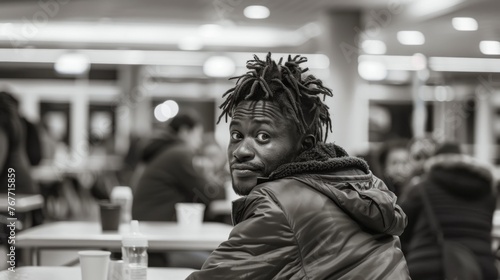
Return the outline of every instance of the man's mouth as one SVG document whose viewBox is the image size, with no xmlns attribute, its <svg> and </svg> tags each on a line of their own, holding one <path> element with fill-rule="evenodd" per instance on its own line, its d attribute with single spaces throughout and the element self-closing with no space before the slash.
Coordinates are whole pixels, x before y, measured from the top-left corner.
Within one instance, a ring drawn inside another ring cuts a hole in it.
<svg viewBox="0 0 500 280">
<path fill-rule="evenodd" d="M 257 174 L 258 174 L 260 169 L 255 166 L 240 164 L 235 164 L 231 166 L 231 167 L 233 175 L 240 177 L 245 177 L 254 176 Z"/>
<path fill-rule="evenodd" d="M 233 169 L 233 175 L 237 176 L 238 177 L 248 177 L 253 176 L 257 174 L 257 171 L 253 170 L 243 169 Z"/>
</svg>

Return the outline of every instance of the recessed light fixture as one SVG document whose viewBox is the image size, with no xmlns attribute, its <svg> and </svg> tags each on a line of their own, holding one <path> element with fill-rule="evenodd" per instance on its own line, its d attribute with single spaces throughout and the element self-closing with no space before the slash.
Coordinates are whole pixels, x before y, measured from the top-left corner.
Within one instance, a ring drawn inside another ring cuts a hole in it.
<svg viewBox="0 0 500 280">
<path fill-rule="evenodd" d="M 481 52 L 486 55 L 500 55 L 500 42 L 498 41 L 494 41 L 484 40 L 486 41 L 481 41 L 479 47 Z"/>
<path fill-rule="evenodd" d="M 172 100 L 168 100 L 158 105 L 157 105 L 154 110 L 154 115 L 157 120 L 161 122 L 164 122 L 173 117 L 176 116 L 179 110 L 179 106 L 178 106 L 177 102 L 176 102 Z"/>
<path fill-rule="evenodd" d="M 385 54 L 387 49 L 386 46 L 386 45 L 383 41 L 377 40 L 365 40 L 364 42 L 363 40 L 361 47 L 363 51 L 367 54 Z"/>
<path fill-rule="evenodd" d="M 252 19 L 264 19 L 269 17 L 270 15 L 270 11 L 267 7 L 260 5 L 250 5 L 252 6 L 248 6 L 244 9 L 244 13 L 245 17 Z"/>
<path fill-rule="evenodd" d="M 358 72 L 361 77 L 366 80 L 371 81 L 379 81 L 384 80 L 387 76 L 387 69 L 383 63 L 375 61 L 363 61 L 358 64 Z"/>
<path fill-rule="evenodd" d="M 67 75 L 81 75 L 89 71 L 90 67 L 90 62 L 88 57 L 83 54 L 77 53 L 67 53 L 60 56 L 55 63 L 54 68 L 57 73 Z"/>
<path fill-rule="evenodd" d="M 167 121 L 170 118 L 162 112 L 162 108 L 161 103 L 154 108 L 154 116 L 158 121 L 163 122 Z"/>
<path fill-rule="evenodd" d="M 203 70 L 206 75 L 210 77 L 227 77 L 232 76 L 236 69 L 236 66 L 233 60 L 228 57 L 224 56 L 213 56 L 206 60 L 203 66 Z"/>
<path fill-rule="evenodd" d="M 400 43 L 404 45 L 423 45 L 425 42 L 425 38 L 423 34 L 419 31 L 399 31 L 397 34 L 397 38 Z"/>
<path fill-rule="evenodd" d="M 163 103 L 162 104 L 162 109 L 163 107 L 167 107 L 169 108 L 168 111 L 170 112 L 170 116 L 171 118 L 177 115 L 179 111 L 179 107 L 178 103 L 173 100 L 168 100 Z"/>
<path fill-rule="evenodd" d="M 454 17 L 452 20 L 452 24 L 455 29 L 459 31 L 476 31 L 478 28 L 478 23 L 474 18 L 468 17 Z"/>
</svg>

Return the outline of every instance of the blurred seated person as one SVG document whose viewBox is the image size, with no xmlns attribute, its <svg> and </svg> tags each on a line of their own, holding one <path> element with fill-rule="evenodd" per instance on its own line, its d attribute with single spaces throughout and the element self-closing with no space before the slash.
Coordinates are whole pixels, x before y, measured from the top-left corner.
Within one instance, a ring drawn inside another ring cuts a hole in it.
<svg viewBox="0 0 500 280">
<path fill-rule="evenodd" d="M 225 199 L 225 192 L 224 185 L 231 180 L 227 158 L 225 151 L 222 148 L 215 140 L 213 133 L 206 133 L 203 138 L 203 142 L 195 161 L 195 168 L 198 169 L 207 181 L 207 191 L 206 195 L 213 199 L 218 199 L 222 200 Z"/>
<path fill-rule="evenodd" d="M 459 146 L 453 143 L 445 143 L 436 150 L 436 155 L 432 157 L 425 163 L 424 174 L 421 181 L 411 189 L 403 199 L 400 204 L 408 218 L 408 224 L 401 238 L 404 252 L 407 260 L 411 278 L 415 280 L 442 280 L 443 276 L 440 247 L 435 236 L 431 230 L 431 226 L 424 209 L 423 199 L 420 188 L 424 188 L 433 211 L 446 240 L 454 241 L 468 248 L 475 256 L 482 270 L 483 279 L 497 279 L 497 271 L 495 267 L 495 259 L 492 252 L 492 240 L 491 235 L 493 214 L 495 209 L 496 193 L 494 189 L 494 178 L 491 168 L 487 165 L 480 163 L 470 156 L 461 154 Z"/>
<path fill-rule="evenodd" d="M 8 173 L 15 173 L 15 194 L 39 194 L 38 186 L 32 180 L 30 172 L 30 163 L 25 146 L 26 136 L 21 118 L 18 111 L 17 102 L 10 92 L 0 91 L 0 181 L 5 186 L 1 188 L 0 193 L 7 193 L 8 189 L 6 185 L 10 177 Z"/>
<path fill-rule="evenodd" d="M 30 165 L 25 145 L 26 137 L 22 120 L 18 112 L 17 103 L 12 95 L 8 92 L 4 91 L 0 91 L 0 187 L 0 194 L 5 194 L 10 191 L 16 195 L 25 194 L 39 194 L 39 189 L 38 185 L 34 183 L 31 176 Z M 37 209 L 27 213 L 21 213 L 17 212 L 15 217 L 22 222 L 17 224 L 17 229 L 37 225 L 43 222 L 43 215 L 41 209 Z M 1 247 L 8 246 L 7 238 L 9 235 L 9 229 L 3 226 L 0 230 L 0 251 L 3 252 Z M 15 254 L 17 258 L 16 267 L 19 263 L 22 258 L 20 249 L 16 249 Z M 31 220 L 26 216 L 31 216 Z M 7 211 L 3 209 L 0 212 Z"/>
<path fill-rule="evenodd" d="M 25 137 L 24 143 L 30 165 L 35 166 L 39 164 L 42 158 L 42 150 L 41 139 L 39 129 L 36 124 L 33 123 L 20 114 L 19 106 L 19 102 L 14 96 L 10 95 L 14 103 L 18 113 L 21 121 L 22 127 Z"/>
<path fill-rule="evenodd" d="M 436 149 L 438 145 L 437 141 L 433 137 L 429 136 L 419 138 L 415 138 L 410 141 L 409 147 L 410 165 L 411 169 L 410 180 L 409 184 L 416 184 L 420 179 L 424 172 L 424 165 L 427 160 L 431 157 L 435 155 Z"/>
<path fill-rule="evenodd" d="M 152 139 L 143 149 L 142 159 L 145 163 L 145 168 L 135 187 L 132 211 L 133 219 L 145 221 L 176 221 L 175 203 L 192 202 L 203 203 L 208 206 L 213 199 L 205 178 L 196 170 L 194 165 L 196 153 L 202 143 L 203 127 L 197 116 L 190 112 L 181 112 L 170 120 L 163 131 Z"/>
<path fill-rule="evenodd" d="M 408 162 L 409 160 L 408 141 L 404 139 L 393 139 L 384 143 L 379 153 L 378 161 L 381 171 L 381 178 L 386 184 L 389 189 L 399 197 L 401 194 L 404 187 L 408 182 L 410 175 L 411 169 Z"/>
<path fill-rule="evenodd" d="M 208 209 L 209 202 L 219 197 L 213 193 L 213 189 L 199 169 L 195 167 L 198 159 L 196 154 L 202 143 L 203 137 L 203 127 L 197 116 L 192 112 L 182 112 L 170 119 L 164 129 L 144 146 L 142 156 L 144 167 L 134 191 L 132 214 L 133 219 L 144 221 L 176 221 L 175 203 L 188 202 L 204 203 Z M 166 254 L 158 253 L 151 253 L 149 259 L 149 266 L 164 266 L 200 268 L 208 256 L 210 252 L 180 252 L 170 251 Z M 204 216 L 207 216 L 207 209 Z"/>
</svg>

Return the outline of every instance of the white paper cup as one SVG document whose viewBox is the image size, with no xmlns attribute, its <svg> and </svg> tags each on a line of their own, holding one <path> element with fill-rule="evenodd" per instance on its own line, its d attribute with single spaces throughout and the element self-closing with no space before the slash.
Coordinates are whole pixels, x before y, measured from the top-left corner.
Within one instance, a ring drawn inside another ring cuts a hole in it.
<svg viewBox="0 0 500 280">
<path fill-rule="evenodd" d="M 175 203 L 177 221 L 178 225 L 183 227 L 192 228 L 200 228 L 203 222 L 204 213 L 205 209 L 205 205 L 200 203 Z"/>
<path fill-rule="evenodd" d="M 88 250 L 84 251 L 78 251 L 82 276 L 82 280 L 107 280 L 108 274 L 108 269 L 110 258 L 110 251 L 97 251 Z"/>
</svg>

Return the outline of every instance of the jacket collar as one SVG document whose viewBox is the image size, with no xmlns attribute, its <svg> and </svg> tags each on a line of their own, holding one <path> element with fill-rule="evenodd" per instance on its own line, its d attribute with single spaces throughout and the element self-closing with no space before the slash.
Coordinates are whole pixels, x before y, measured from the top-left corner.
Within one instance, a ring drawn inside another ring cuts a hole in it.
<svg viewBox="0 0 500 280">
<path fill-rule="evenodd" d="M 272 180 L 305 173 L 317 173 L 338 171 L 344 169 L 360 169 L 366 174 L 370 173 L 369 168 L 366 162 L 360 158 L 350 157 L 344 149 L 332 143 L 318 143 L 315 147 L 300 154 L 293 162 L 281 165 L 269 176 L 268 180 Z"/>
</svg>

